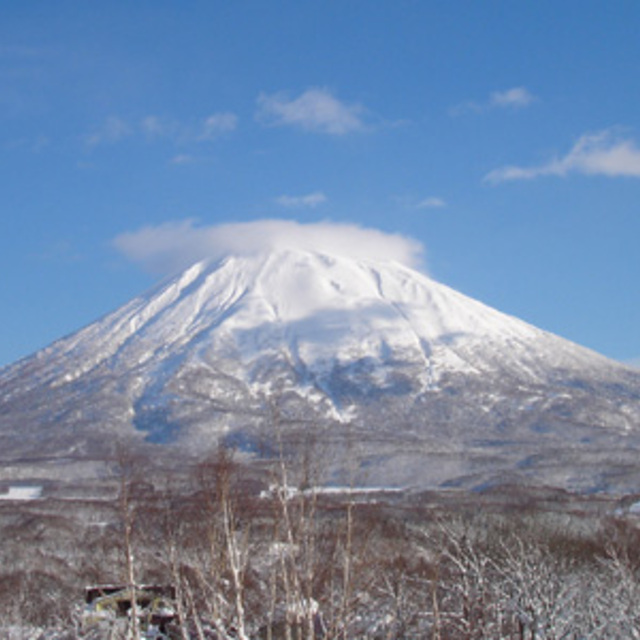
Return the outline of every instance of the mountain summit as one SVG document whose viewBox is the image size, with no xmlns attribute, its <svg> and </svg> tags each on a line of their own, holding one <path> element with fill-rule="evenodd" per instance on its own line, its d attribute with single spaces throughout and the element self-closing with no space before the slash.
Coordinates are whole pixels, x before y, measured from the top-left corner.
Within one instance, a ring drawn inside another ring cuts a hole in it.
<svg viewBox="0 0 640 640">
<path fill-rule="evenodd" d="M 585 490 L 626 488 L 637 482 L 634 464 L 640 442 L 640 374 L 581 347 L 494 310 L 397 263 L 360 260 L 305 251 L 283 251 L 199 263 L 91 325 L 0 372 L 0 444 L 7 460 L 15 461 L 43 453 L 53 458 L 94 459 L 107 455 L 116 440 L 193 457 L 223 440 L 255 458 L 275 449 L 275 442 L 319 441 L 331 482 L 342 482 L 347 475 L 369 485 L 476 486 L 499 480 L 516 479 Z"/>
</svg>

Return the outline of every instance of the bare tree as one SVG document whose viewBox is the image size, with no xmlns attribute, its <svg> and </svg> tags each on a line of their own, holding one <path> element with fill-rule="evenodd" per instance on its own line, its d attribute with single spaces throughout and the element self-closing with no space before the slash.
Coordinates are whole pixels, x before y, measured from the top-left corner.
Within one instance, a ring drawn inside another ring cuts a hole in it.
<svg viewBox="0 0 640 640">
<path fill-rule="evenodd" d="M 214 457 L 198 467 L 198 479 L 204 502 L 210 566 L 213 582 L 209 587 L 210 595 L 209 604 L 216 628 L 222 633 L 227 633 L 227 626 L 226 620 L 229 603 L 223 594 L 228 590 L 221 588 L 222 577 L 226 572 L 230 575 L 233 618 L 236 636 L 241 640 L 248 640 L 245 598 L 245 580 L 249 557 L 248 551 L 250 531 L 250 524 L 248 520 L 244 527 L 239 527 L 239 520 L 237 511 L 239 497 L 236 473 L 236 466 L 231 452 L 223 447 L 219 447 Z"/>
<path fill-rule="evenodd" d="M 136 520 L 136 507 L 134 496 L 136 485 L 140 480 L 139 469 L 140 460 L 131 453 L 122 443 L 118 443 L 116 449 L 116 460 L 119 485 L 118 501 L 120 524 L 122 528 L 122 540 L 125 569 L 125 579 L 130 599 L 130 635 L 133 640 L 140 640 L 140 632 L 139 615 L 137 602 L 136 563 L 133 539 Z"/>
</svg>

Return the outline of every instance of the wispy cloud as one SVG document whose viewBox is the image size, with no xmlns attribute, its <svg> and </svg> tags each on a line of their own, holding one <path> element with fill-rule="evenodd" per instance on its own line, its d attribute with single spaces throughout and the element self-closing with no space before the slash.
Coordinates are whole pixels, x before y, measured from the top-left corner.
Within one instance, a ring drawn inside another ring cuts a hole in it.
<svg viewBox="0 0 640 640">
<path fill-rule="evenodd" d="M 134 129 L 124 120 L 116 116 L 109 116 L 101 125 L 85 138 L 87 144 L 92 147 L 103 144 L 113 144 L 118 142 L 134 133 Z"/>
<path fill-rule="evenodd" d="M 314 208 L 328 200 L 326 196 L 322 191 L 318 191 L 299 196 L 283 195 L 276 198 L 276 202 L 284 207 L 293 208 L 301 208 L 305 207 L 310 208 Z"/>
<path fill-rule="evenodd" d="M 489 104 L 490 106 L 502 108 L 522 108 L 527 106 L 534 101 L 534 97 L 525 87 L 516 87 L 506 90 L 493 92 L 490 97 Z"/>
<path fill-rule="evenodd" d="M 527 88 L 521 86 L 492 92 L 487 99 L 478 101 L 473 100 L 464 102 L 453 107 L 449 110 L 451 115 L 461 115 L 468 112 L 475 112 L 477 113 L 495 109 L 521 109 L 528 106 L 537 99 Z"/>
<path fill-rule="evenodd" d="M 51 145 L 52 141 L 48 136 L 40 134 L 32 138 L 20 138 L 7 141 L 1 147 L 7 150 L 21 150 L 30 152 L 36 154 L 40 153 Z"/>
<path fill-rule="evenodd" d="M 172 273 L 202 259 L 220 259 L 228 255 L 251 255 L 268 251 L 292 248 L 355 258 L 394 261 L 419 268 L 423 265 L 424 246 L 412 238 L 354 225 L 325 222 L 302 224 L 295 221 L 271 219 L 250 222 L 205 226 L 197 226 L 194 220 L 174 221 L 121 234 L 112 241 L 115 248 L 127 258 L 149 271 L 162 274 Z"/>
<path fill-rule="evenodd" d="M 207 117 L 202 125 L 198 139 L 202 141 L 207 140 L 212 140 L 225 133 L 233 132 L 237 126 L 238 119 L 235 114 L 226 112 L 228 113 L 217 113 Z"/>
<path fill-rule="evenodd" d="M 154 115 L 150 115 L 141 119 L 137 128 L 150 139 L 157 138 L 164 138 L 169 137 L 174 138 L 179 135 L 179 133 L 182 128 L 177 122 Z"/>
<path fill-rule="evenodd" d="M 238 122 L 237 116 L 229 112 L 220 112 L 211 114 L 205 118 L 190 123 L 155 115 L 148 115 L 136 121 L 129 121 L 116 116 L 110 116 L 93 132 L 85 138 L 88 145 L 93 146 L 116 143 L 127 137 L 142 136 L 148 141 L 163 139 L 179 145 L 200 143 L 212 141 L 224 134 L 230 133 L 236 129 Z"/>
<path fill-rule="evenodd" d="M 555 176 L 564 177 L 571 174 L 598 175 L 613 177 L 623 176 L 632 177 L 640 177 L 640 151 L 634 140 L 621 138 L 611 129 L 581 136 L 568 153 L 561 157 L 553 158 L 541 165 L 530 167 L 524 167 L 512 165 L 496 169 L 487 174 L 483 180 L 495 184 L 507 181 L 520 180 L 528 180 L 544 176 Z"/>
<path fill-rule="evenodd" d="M 439 197 L 432 196 L 423 199 L 419 201 L 416 205 L 416 209 L 423 209 L 442 208 L 446 207 L 446 201 Z"/>
<path fill-rule="evenodd" d="M 365 126 L 363 119 L 364 109 L 360 104 L 348 104 L 338 99 L 326 88 L 313 88 L 306 91 L 296 98 L 290 98 L 285 93 L 267 94 L 261 94 L 258 98 L 258 107 L 257 118 L 266 124 L 274 126 L 291 126 L 300 128 L 306 131 L 335 135 L 341 135 L 364 130 Z"/>
<path fill-rule="evenodd" d="M 449 205 L 444 198 L 437 196 L 417 197 L 414 195 L 408 195 L 397 195 L 392 197 L 393 202 L 404 209 L 413 211 L 418 210 L 440 209 L 445 208 Z"/>
<path fill-rule="evenodd" d="M 177 165 L 185 165 L 194 163 L 197 159 L 195 157 L 189 154 L 178 154 L 171 159 L 171 163 Z"/>
</svg>

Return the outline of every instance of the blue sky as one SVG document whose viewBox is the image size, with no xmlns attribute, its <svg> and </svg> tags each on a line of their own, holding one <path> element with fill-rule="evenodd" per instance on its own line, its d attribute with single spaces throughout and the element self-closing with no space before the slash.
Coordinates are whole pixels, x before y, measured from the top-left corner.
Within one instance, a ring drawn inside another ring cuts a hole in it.
<svg viewBox="0 0 640 640">
<path fill-rule="evenodd" d="M 0 6 L 0 271 L 0 365 L 9 363 L 89 323 L 151 286 L 161 274 L 146 268 L 144 243 L 159 233 L 175 236 L 177 244 L 196 231 L 215 236 L 217 226 L 271 219 L 339 223 L 413 238 L 423 246 L 426 269 L 434 278 L 492 306 L 626 363 L 640 359 L 640 73 L 640 5 L 635 0 L 473 1 L 334 0 L 73 2 L 27 1 Z"/>
</svg>

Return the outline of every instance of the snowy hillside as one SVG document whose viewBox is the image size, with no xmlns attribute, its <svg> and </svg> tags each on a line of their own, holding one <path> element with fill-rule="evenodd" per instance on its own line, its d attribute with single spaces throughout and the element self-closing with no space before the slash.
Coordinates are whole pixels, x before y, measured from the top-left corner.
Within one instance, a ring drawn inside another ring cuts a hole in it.
<svg viewBox="0 0 640 640">
<path fill-rule="evenodd" d="M 38 441 L 54 454 L 101 455 L 115 436 L 159 444 L 193 453 L 212 447 L 220 437 L 252 454 L 274 437 L 274 409 L 287 433 L 323 433 L 327 442 L 339 441 L 327 456 L 335 481 L 343 471 L 346 433 L 367 480 L 393 484 L 450 482 L 474 485 L 492 476 L 513 473 L 539 481 L 546 474 L 550 483 L 606 488 L 612 481 L 607 459 L 609 450 L 625 465 L 640 422 L 640 374 L 589 351 L 494 310 L 397 263 L 357 260 L 304 251 L 287 250 L 211 263 L 202 262 L 77 333 L 0 372 L 0 441 L 11 456 L 27 456 Z M 594 455 L 592 472 L 577 463 Z"/>
</svg>

